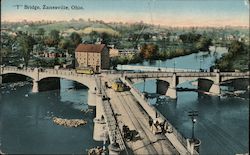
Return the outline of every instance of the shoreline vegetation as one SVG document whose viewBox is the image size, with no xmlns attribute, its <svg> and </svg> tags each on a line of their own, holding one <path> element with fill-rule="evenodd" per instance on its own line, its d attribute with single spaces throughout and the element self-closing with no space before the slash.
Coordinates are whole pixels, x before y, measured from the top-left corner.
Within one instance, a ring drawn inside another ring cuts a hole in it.
<svg viewBox="0 0 250 155">
<path fill-rule="evenodd" d="M 158 46 L 152 43 L 143 45 L 140 53 L 132 56 L 128 56 L 118 57 L 114 58 L 111 60 L 112 66 L 117 66 L 118 64 L 122 65 L 129 64 L 141 63 L 145 60 L 153 61 L 160 60 L 165 60 L 188 55 L 195 53 L 202 52 L 209 52 L 209 46 L 214 46 L 209 40 L 207 44 L 199 45 L 197 47 L 198 41 L 197 43 L 183 46 L 177 46 L 174 48 L 159 52 Z M 249 71 L 250 66 L 249 57 L 249 53 L 250 45 L 237 41 L 231 41 L 229 45 L 227 46 L 228 50 L 228 52 L 224 54 L 223 54 L 221 58 L 215 60 L 215 64 L 209 68 L 213 69 L 218 69 L 221 71 L 236 71 L 234 70 L 243 71 Z M 218 47 L 217 45 L 215 48 Z"/>
<path fill-rule="evenodd" d="M 201 51 L 209 51 L 209 46 L 213 45 L 212 44 L 212 39 L 202 35 L 193 33 L 188 33 L 180 35 L 180 38 L 181 42 L 173 45 L 171 46 L 166 47 L 165 43 L 164 42 L 160 49 L 158 45 L 154 43 L 150 43 L 141 45 L 140 53 L 139 53 L 132 55 L 113 58 L 111 61 L 111 65 L 113 66 L 117 66 L 119 64 L 124 65 L 122 64 L 127 64 L 140 63 L 144 60 L 154 61 L 155 60 L 164 60 L 187 55 L 194 53 L 197 53 Z"/>
<path fill-rule="evenodd" d="M 233 71 L 237 70 L 242 71 L 249 71 L 250 66 L 249 57 L 249 50 L 250 46 L 248 43 L 248 45 L 238 41 L 232 41 L 228 49 L 228 53 L 223 54 L 221 58 L 215 61 L 215 65 L 212 67 L 220 69 L 222 71 Z"/>
<path fill-rule="evenodd" d="M 200 51 L 194 48 L 187 49 L 181 48 L 176 48 L 176 53 L 174 50 L 170 51 L 161 52 L 157 55 L 154 56 L 154 58 L 146 59 L 140 54 L 136 54 L 132 56 L 120 57 L 113 58 L 111 61 L 113 67 L 119 64 L 122 65 L 128 64 L 141 63 L 145 60 L 153 61 L 160 60 L 165 60 L 175 58 L 177 57 L 189 55 L 195 53 L 202 52 L 206 52 L 210 50 L 204 51 Z"/>
</svg>

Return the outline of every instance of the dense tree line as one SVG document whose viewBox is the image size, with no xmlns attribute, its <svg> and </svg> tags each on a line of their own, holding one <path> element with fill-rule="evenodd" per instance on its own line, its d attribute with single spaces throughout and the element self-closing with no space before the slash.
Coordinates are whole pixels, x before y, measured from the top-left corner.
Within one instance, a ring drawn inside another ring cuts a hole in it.
<svg viewBox="0 0 250 155">
<path fill-rule="evenodd" d="M 31 53 L 33 49 L 33 45 L 35 44 L 35 39 L 29 35 L 28 35 L 24 33 L 20 34 L 17 37 L 17 42 L 19 46 L 19 50 L 22 58 L 23 58 L 25 66 L 27 67 L 29 62 Z"/>
<path fill-rule="evenodd" d="M 216 63 L 215 67 L 220 69 L 222 71 L 234 71 L 235 69 L 243 71 L 245 71 L 249 70 L 250 63 L 249 62 L 249 45 L 247 45 L 241 42 L 237 41 L 232 41 L 228 49 L 228 53 L 224 54 L 221 59 L 217 60 L 216 59 Z"/>
</svg>

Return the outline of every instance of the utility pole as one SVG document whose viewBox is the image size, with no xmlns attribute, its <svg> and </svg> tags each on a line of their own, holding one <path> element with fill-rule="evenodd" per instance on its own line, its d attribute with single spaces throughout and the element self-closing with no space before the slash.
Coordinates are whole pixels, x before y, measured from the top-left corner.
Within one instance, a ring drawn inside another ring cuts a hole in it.
<svg viewBox="0 0 250 155">
<path fill-rule="evenodd" d="M 188 116 L 190 116 L 192 121 L 192 140 L 195 140 L 194 131 L 194 125 L 196 122 L 197 121 L 195 117 L 199 116 L 198 115 L 198 111 L 191 110 L 193 111 L 187 112 L 189 113 Z"/>
</svg>

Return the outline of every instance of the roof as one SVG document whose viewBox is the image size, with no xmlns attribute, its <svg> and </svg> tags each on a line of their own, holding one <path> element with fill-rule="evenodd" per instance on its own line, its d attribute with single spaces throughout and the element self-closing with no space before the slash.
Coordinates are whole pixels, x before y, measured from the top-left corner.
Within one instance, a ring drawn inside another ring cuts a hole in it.
<svg viewBox="0 0 250 155">
<path fill-rule="evenodd" d="M 76 49 L 76 52 L 90 52 L 101 53 L 103 50 L 105 46 L 105 44 L 79 44 Z"/>
</svg>

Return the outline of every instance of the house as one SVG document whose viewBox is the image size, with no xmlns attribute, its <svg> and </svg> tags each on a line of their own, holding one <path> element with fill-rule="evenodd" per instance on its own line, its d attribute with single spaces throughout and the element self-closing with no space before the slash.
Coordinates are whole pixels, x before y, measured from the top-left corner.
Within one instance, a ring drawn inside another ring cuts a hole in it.
<svg viewBox="0 0 250 155">
<path fill-rule="evenodd" d="M 132 49 L 120 49 L 113 48 L 109 49 L 110 56 L 111 58 L 115 57 L 124 56 L 133 56 L 139 53 L 140 50 L 131 48 Z"/>
<path fill-rule="evenodd" d="M 111 48 L 109 49 L 110 57 L 115 57 L 119 56 L 119 50 L 115 48 Z"/>
<path fill-rule="evenodd" d="M 41 56 L 47 58 L 54 58 L 65 57 L 65 55 L 57 50 L 55 47 L 47 47 L 42 51 L 42 55 L 41 52 L 38 52 L 39 56 Z"/>
<path fill-rule="evenodd" d="M 75 52 L 75 66 L 76 68 L 87 67 L 92 67 L 95 72 L 99 72 L 102 69 L 109 69 L 109 62 L 110 64 L 109 55 L 109 51 L 105 44 L 79 44 L 76 49 Z"/>
</svg>

